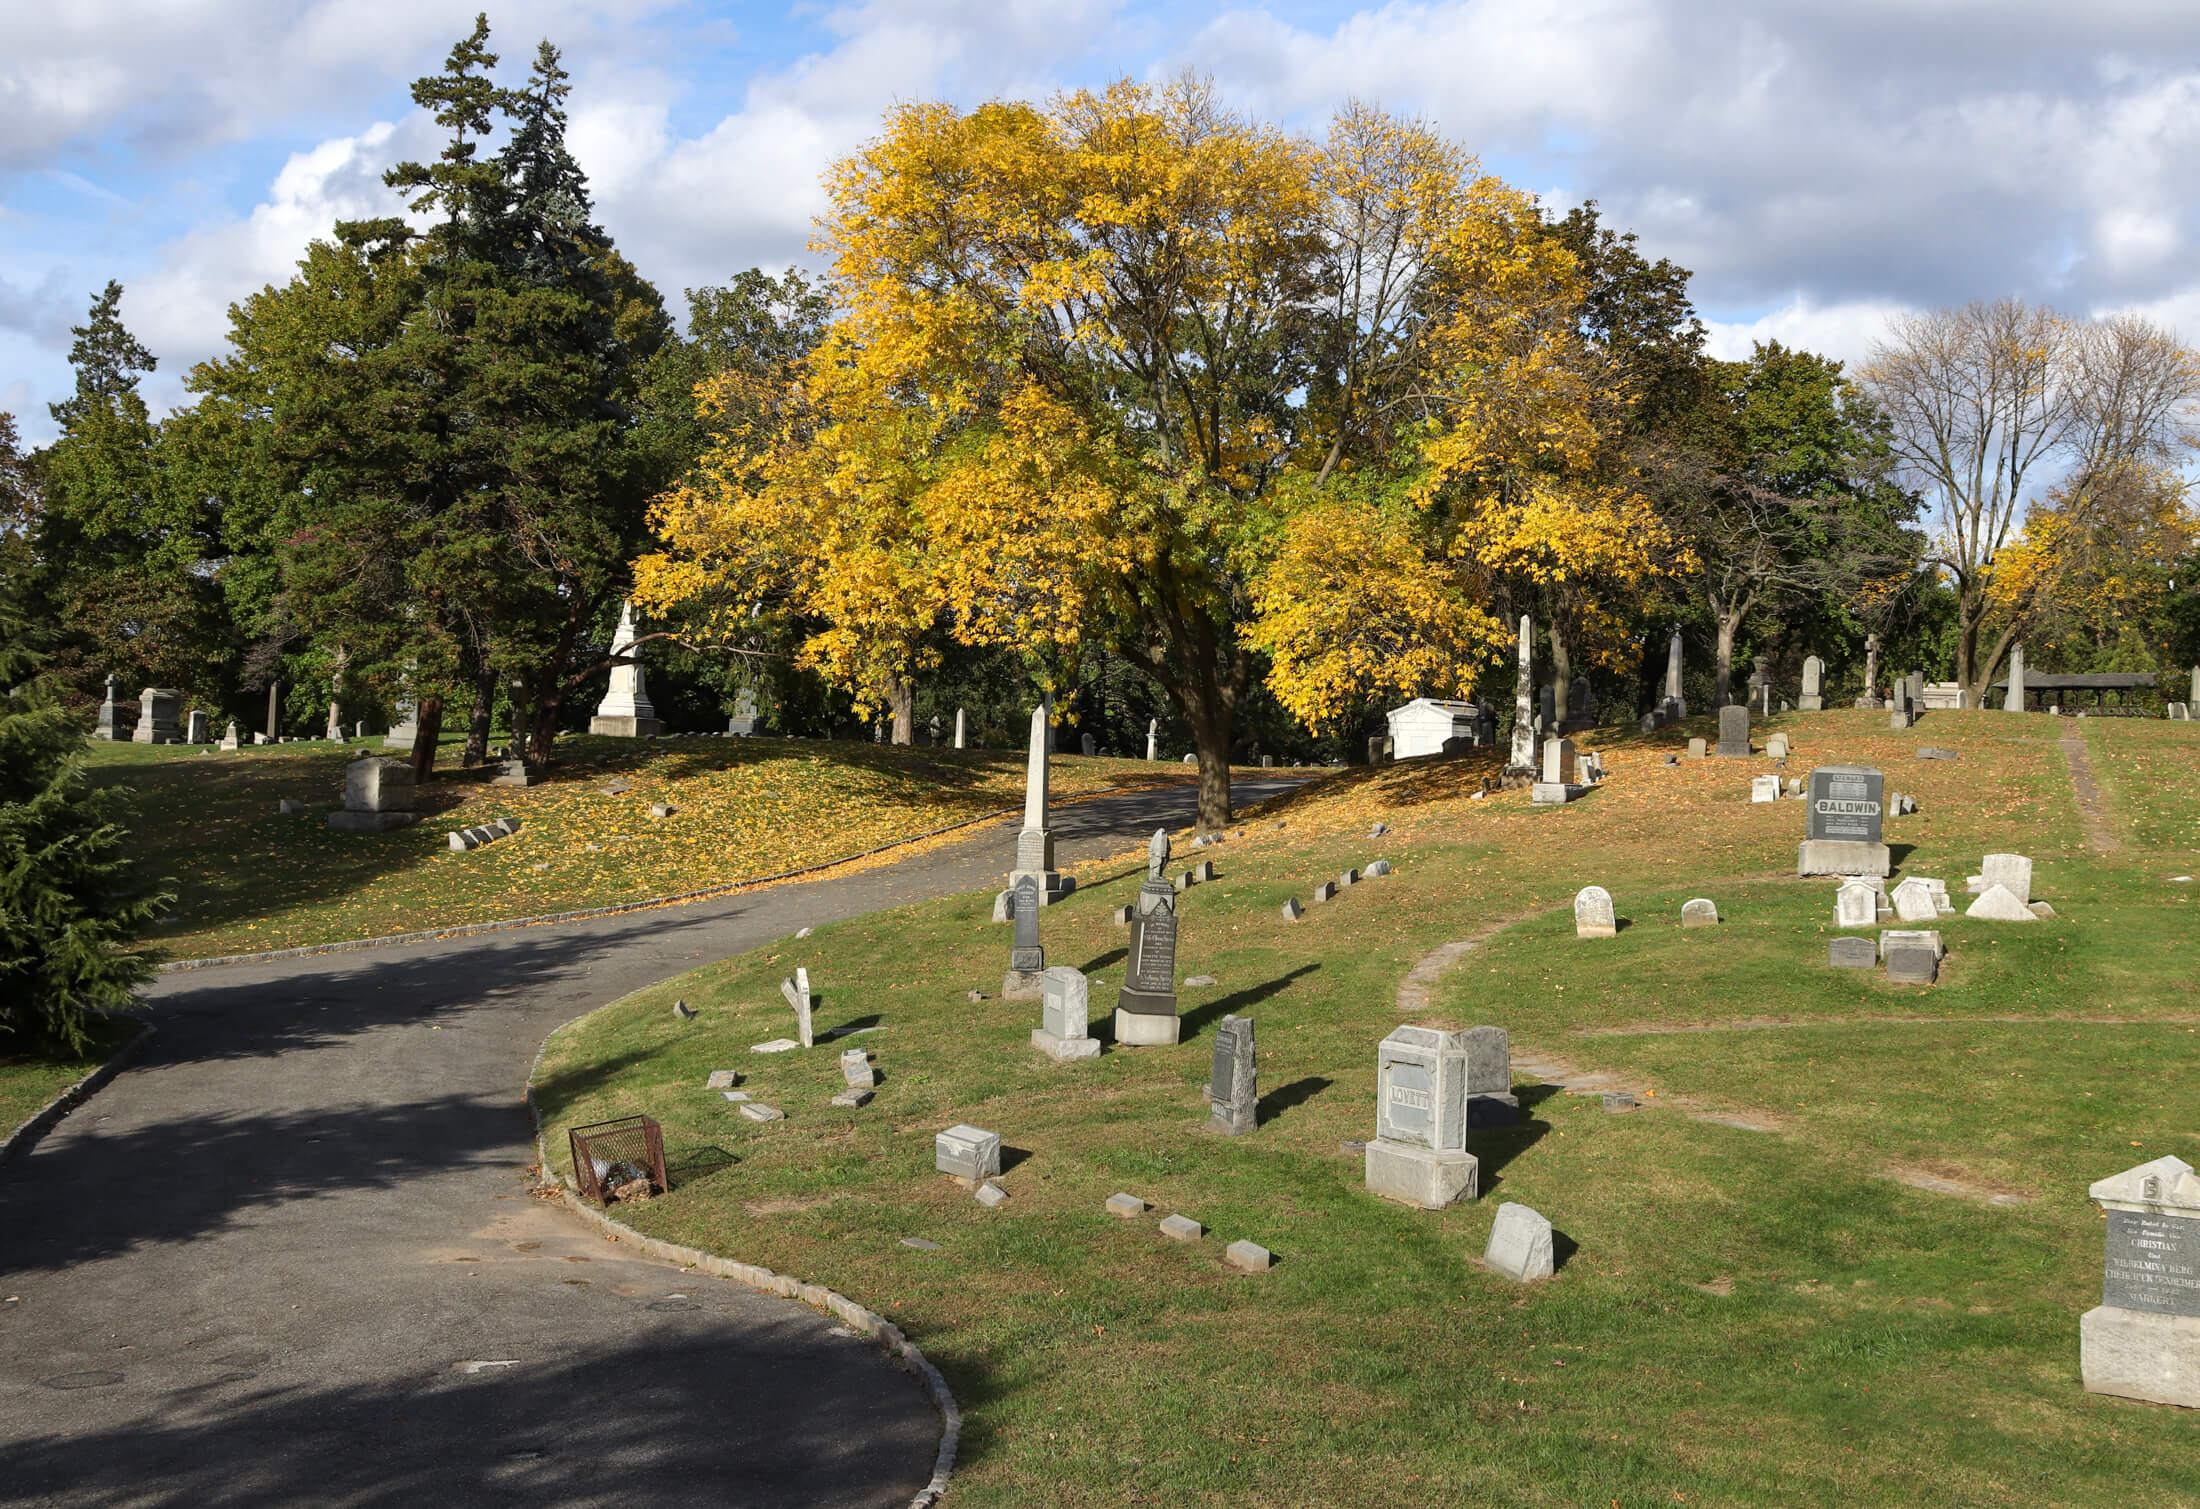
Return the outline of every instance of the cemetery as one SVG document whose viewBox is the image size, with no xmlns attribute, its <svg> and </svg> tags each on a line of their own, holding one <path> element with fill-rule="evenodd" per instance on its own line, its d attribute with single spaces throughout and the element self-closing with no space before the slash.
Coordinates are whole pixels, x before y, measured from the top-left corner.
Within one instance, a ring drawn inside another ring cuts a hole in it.
<svg viewBox="0 0 2200 1509">
<path fill-rule="evenodd" d="M 1214 877 L 1179 891 L 1165 875 L 1183 831 L 1078 870 L 1029 931 L 996 922 L 993 890 L 897 909 L 715 963 L 600 1011 L 550 1038 L 536 1082 L 547 1129 L 651 1114 L 673 1152 L 709 1143 L 737 1158 L 620 1215 L 637 1230 L 857 1294 L 911 1332 L 967 1401 L 958 1492 L 976 1503 L 1068 1502 L 1081 1482 L 1182 1502 L 1221 1482 L 1253 1500 L 1359 1503 L 1375 1463 L 1444 1495 L 1513 1496 L 1528 1452 L 1551 1501 L 1942 1503 L 2179 1493 L 2195 1416 L 2131 1402 L 2190 1387 L 2146 1369 L 2191 1315 L 2127 1239 L 2104 1307 L 2100 1181 L 2193 1151 L 2193 927 L 2200 749 L 2177 724 L 1928 713 L 1940 761 L 1874 709 L 1772 716 L 1804 800 L 1750 801 L 1767 754 L 1666 763 L 1715 719 L 1589 736 L 1606 776 L 1591 802 L 1485 797 L 1501 748 L 1342 773 L 1242 814 L 1212 847 Z M 777 982 L 799 966 L 824 991 L 816 1050 L 749 1055 L 794 1026 Z M 742 1123 L 706 1081 L 737 1057 L 782 1120 Z M 860 1107 L 833 1106 L 844 1030 L 863 1030 L 876 1085 Z M 1411 965 L 1468 938 L 1412 1012 L 1396 1001 Z M 2103 804 L 2078 804 L 2059 736 L 2084 739 Z M 2131 1200 L 2132 1220 L 2174 1221 L 2191 1193 L 2167 1161 L 2175 1198 Z M 1040 989 L 1007 999 L 994 982 L 1041 946 Z M 2073 1455 L 2063 1443 L 2113 1434 L 2126 1449 Z M 1167 964 L 1138 935 L 1169 916 Z M 1918 809 L 1902 813 L 1883 787 L 1897 771 Z M 1813 843 L 1855 866 L 1818 874 Z M 2024 920 L 1978 904 L 1999 890 Z"/>
</svg>

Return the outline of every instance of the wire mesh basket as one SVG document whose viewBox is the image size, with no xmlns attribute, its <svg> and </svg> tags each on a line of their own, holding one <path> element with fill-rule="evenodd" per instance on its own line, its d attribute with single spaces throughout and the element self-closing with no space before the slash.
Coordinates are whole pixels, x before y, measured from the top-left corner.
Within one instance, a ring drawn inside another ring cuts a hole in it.
<svg viewBox="0 0 2200 1509">
<path fill-rule="evenodd" d="M 601 1204 L 669 1190 L 660 1125 L 653 1118 L 638 1115 L 572 1128 L 568 1134 L 574 1174 L 583 1196 Z"/>
</svg>

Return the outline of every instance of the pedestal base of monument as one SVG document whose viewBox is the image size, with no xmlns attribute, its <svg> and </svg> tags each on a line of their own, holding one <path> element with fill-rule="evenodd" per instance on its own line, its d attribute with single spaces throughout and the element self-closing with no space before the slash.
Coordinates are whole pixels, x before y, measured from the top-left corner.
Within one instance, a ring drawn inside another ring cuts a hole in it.
<svg viewBox="0 0 2200 1509">
<path fill-rule="evenodd" d="M 1513 1124 L 1518 1121 L 1521 1113 L 1517 1094 L 1482 1091 L 1470 1093 L 1467 1100 L 1467 1126 L 1471 1129 Z"/>
<path fill-rule="evenodd" d="M 1179 1017 L 1173 1013 L 1153 1013 L 1128 1011 L 1118 1008 L 1114 1014 L 1115 1041 L 1121 1046 L 1170 1046 L 1180 1043 L 1181 1026 Z"/>
<path fill-rule="evenodd" d="M 1098 1057 L 1102 1048 L 1098 1039 L 1091 1037 L 1062 1038 L 1042 1028 L 1032 1030 L 1030 1041 L 1032 1046 L 1058 1062 L 1067 1062 Z"/>
<path fill-rule="evenodd" d="M 1004 976 L 1001 993 L 1004 1000 L 1042 999 L 1042 972 L 1011 969 Z"/>
<path fill-rule="evenodd" d="M 1887 845 L 1857 841 L 1820 839 L 1803 841 L 1799 846 L 1797 874 L 1801 876 L 1824 875 L 1867 875 L 1885 877 L 1891 874 L 1891 855 Z"/>
<path fill-rule="evenodd" d="M 631 738 L 652 738 L 660 735 L 664 728 L 663 720 L 652 717 L 648 718 L 632 716 L 598 716 L 591 717 L 589 732 L 596 735 Z"/>
<path fill-rule="evenodd" d="M 327 819 L 327 827 L 338 831 L 372 833 L 385 832 L 414 824 L 420 819 L 418 813 L 397 811 L 381 812 L 359 812 L 344 810 L 331 813 Z"/>
<path fill-rule="evenodd" d="M 2151 1402 L 2200 1408 L 2200 1316 L 2162 1314 L 2103 1305 L 2081 1315 L 2081 1373 L 2086 1391 Z"/>
<path fill-rule="evenodd" d="M 1579 798 L 1588 788 L 1580 784 L 1536 781 L 1531 786 L 1531 804 L 1542 805 L 1560 805 Z"/>
<path fill-rule="evenodd" d="M 1501 790 L 1510 791 L 1533 787 L 1539 783 L 1534 770 L 1509 767 L 1500 776 Z"/>
<path fill-rule="evenodd" d="M 1367 1144 L 1365 1152 L 1366 1185 L 1371 1193 L 1421 1208 L 1436 1210 L 1478 1195 L 1478 1158 L 1467 1153 L 1441 1153 L 1407 1144 L 1378 1139 Z"/>
<path fill-rule="evenodd" d="M 1030 874 L 1041 883 L 1041 906 L 1050 905 L 1067 897 L 1076 889 L 1077 883 L 1075 876 L 1053 871 L 1017 871 L 1009 872 L 1009 886 L 1011 890 L 1024 874 Z"/>
<path fill-rule="evenodd" d="M 1882 700 L 1875 697 L 1858 697 L 1853 704 L 1854 708 L 1862 710 L 1881 710 L 1885 705 Z"/>
<path fill-rule="evenodd" d="M 1799 698 L 1798 710 L 1808 712 L 1815 712 L 1824 710 L 1824 702 L 1822 697 L 1805 695 Z"/>
<path fill-rule="evenodd" d="M 1210 1117 L 1206 1127 L 1208 1131 L 1219 1135 L 1234 1136 L 1249 1134 L 1257 1130 L 1257 1115 L 1250 1110 L 1233 1116 L 1229 1108 L 1210 1103 Z"/>
<path fill-rule="evenodd" d="M 502 787 L 529 787 L 547 778 L 542 767 L 523 760 L 508 760 L 501 763 L 500 773 L 492 779 L 491 784 Z"/>
</svg>

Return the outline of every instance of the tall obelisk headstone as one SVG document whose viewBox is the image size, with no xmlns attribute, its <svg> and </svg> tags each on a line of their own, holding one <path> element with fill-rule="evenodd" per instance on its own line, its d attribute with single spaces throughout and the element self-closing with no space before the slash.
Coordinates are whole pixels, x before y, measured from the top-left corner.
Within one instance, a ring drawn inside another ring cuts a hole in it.
<svg viewBox="0 0 2200 1509">
<path fill-rule="evenodd" d="M 2014 712 L 2024 712 L 2026 695 L 2023 647 L 2021 643 L 2011 648 L 2004 710 Z"/>
<path fill-rule="evenodd" d="M 1146 759 L 1152 761 L 1158 759 L 1158 718 L 1150 719 L 1148 733 Z M 2200 689 L 2200 668 L 2195 669 L 2195 686 Z M 2196 697 L 2200 697 L 2200 692 L 2196 692 Z"/>
<path fill-rule="evenodd" d="M 966 716 L 964 708 L 958 707 L 956 712 L 954 742 L 954 747 L 959 750 L 966 748 Z"/>
<path fill-rule="evenodd" d="M 1683 686 L 1683 650 L 1680 630 L 1676 627 L 1673 631 L 1669 643 L 1665 696 L 1665 704 L 1671 718 L 1680 719 L 1688 716 Z"/>
<path fill-rule="evenodd" d="M 1140 887 L 1131 924 L 1125 983 L 1119 991 L 1114 1023 L 1117 1044 L 1129 1046 L 1175 1045 L 1180 1039 L 1175 982 L 1177 931 L 1176 892 L 1163 873 L 1171 853 L 1167 831 L 1157 829 L 1149 844 L 1148 876 Z"/>
<path fill-rule="evenodd" d="M 1532 670 L 1532 625 L 1530 615 L 1524 614 L 1519 618 L 1517 656 L 1515 710 L 1507 774 L 1532 780 L 1536 771 L 1537 753 L 1534 721 L 1534 688 Z"/>
<path fill-rule="evenodd" d="M 1027 787 L 1023 824 L 1018 836 L 1016 864 L 1009 877 L 1011 886 L 1027 875 L 1035 877 L 1042 905 L 1050 904 L 1075 888 L 1074 878 L 1065 878 L 1055 869 L 1054 840 L 1048 825 L 1048 737 L 1052 698 L 1049 694 L 1033 709 L 1027 758 Z"/>
<path fill-rule="evenodd" d="M 1863 694 L 1855 700 L 1855 707 L 1865 709 L 1876 709 L 1881 705 L 1878 693 L 1879 641 L 1877 634 L 1869 634 L 1865 642 L 1867 660 Z"/>
<path fill-rule="evenodd" d="M 612 667 L 607 695 L 599 704 L 589 726 L 592 734 L 638 738 L 654 737 L 663 732 L 663 722 L 657 718 L 646 690 L 646 675 L 637 658 Z M 612 658 L 629 657 L 636 636 L 631 603 L 622 604 L 622 613 L 611 650 Z"/>
</svg>

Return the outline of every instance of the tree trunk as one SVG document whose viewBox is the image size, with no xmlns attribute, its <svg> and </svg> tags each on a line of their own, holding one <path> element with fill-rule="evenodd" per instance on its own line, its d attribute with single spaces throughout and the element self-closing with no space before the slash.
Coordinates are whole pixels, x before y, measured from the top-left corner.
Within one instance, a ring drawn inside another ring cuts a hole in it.
<svg viewBox="0 0 2200 1509">
<path fill-rule="evenodd" d="M 421 697 L 415 715 L 417 730 L 411 761 L 416 785 L 425 783 L 432 778 L 442 724 L 443 700 L 437 693 Z"/>
<path fill-rule="evenodd" d="M 467 768 L 478 766 L 486 760 L 497 686 L 494 671 L 484 669 L 477 673 L 467 739 L 462 756 L 462 765 Z"/>
<path fill-rule="evenodd" d="M 1992 664 L 1982 667 L 1978 663 L 1978 641 L 1984 614 L 1984 603 L 1967 592 L 1959 591 L 1958 606 L 1959 625 L 1956 674 L 1957 682 L 1971 691 L 1973 706 L 1985 707 L 1987 683 L 1991 678 Z"/>
<path fill-rule="evenodd" d="M 914 689 L 911 683 L 899 677 L 890 677 L 887 686 L 888 699 L 892 722 L 891 743 L 908 747 L 914 744 Z"/>
<path fill-rule="evenodd" d="M 1714 708 L 1724 708 L 1731 700 L 1733 655 L 1734 645 L 1742 617 L 1740 613 L 1717 613 L 1716 618 L 1715 676 Z"/>
<path fill-rule="evenodd" d="M 1551 656 L 1554 717 L 1557 725 L 1565 725 L 1571 713 L 1570 690 L 1572 677 L 1568 639 L 1558 625 L 1555 612 L 1547 632 Z M 1547 736 L 1557 734 L 1558 726 L 1545 730 Z"/>
</svg>

